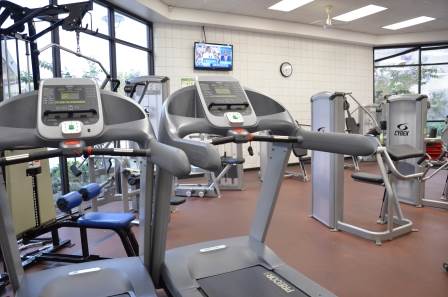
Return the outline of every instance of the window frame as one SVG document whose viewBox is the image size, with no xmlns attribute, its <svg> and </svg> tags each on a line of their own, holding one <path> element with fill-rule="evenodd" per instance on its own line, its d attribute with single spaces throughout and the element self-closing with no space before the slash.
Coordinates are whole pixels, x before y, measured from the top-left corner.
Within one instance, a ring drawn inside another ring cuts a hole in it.
<svg viewBox="0 0 448 297">
<path fill-rule="evenodd" d="M 388 46 L 373 47 L 372 49 L 373 63 L 372 61 L 373 69 L 373 102 L 375 102 L 375 71 L 377 68 L 408 67 L 418 67 L 418 93 L 421 93 L 422 87 L 422 67 L 427 66 L 436 66 L 447 65 L 448 67 L 448 62 L 432 63 L 422 63 L 422 51 L 428 51 L 442 49 L 448 49 L 448 42 L 439 42 L 441 43 L 417 44 L 404 44 L 400 45 Z M 379 65 L 381 66 L 374 65 L 378 62 L 400 56 L 401 55 L 409 53 L 414 51 L 418 51 L 418 63 L 414 64 L 395 65 Z M 385 49 L 393 49 L 396 48 L 407 48 L 404 51 L 384 57 L 375 60 L 375 51 Z M 431 120 L 432 122 L 441 121 L 445 121 L 445 119 L 438 120 Z"/>
<path fill-rule="evenodd" d="M 108 12 L 109 21 L 108 25 L 109 35 L 95 32 L 90 28 L 81 32 L 81 34 L 88 34 L 94 37 L 100 38 L 109 42 L 109 62 L 110 68 L 109 72 L 112 77 L 117 77 L 116 48 L 116 44 L 120 44 L 141 50 L 147 53 L 148 73 L 150 75 L 154 75 L 154 55 L 153 32 L 153 23 L 119 7 L 105 0 L 94 0 L 93 2 L 106 8 Z M 146 26 L 147 43 L 146 47 L 124 40 L 115 37 L 115 22 L 114 15 L 115 11 L 119 13 L 143 24 Z M 60 50 L 57 47 L 51 49 L 53 71 L 53 77 L 62 77 Z M 21 81 L 21 76 L 19 63 L 21 58 L 18 49 L 17 51 L 18 42 L 16 38 L 16 54 L 18 83 L 19 94 L 22 94 Z M 63 30 L 59 27 L 58 27 L 51 31 L 50 32 L 51 42 L 53 43 L 60 44 L 59 30 Z M 0 102 L 1 102 L 10 98 L 4 98 L 4 88 L 6 87 L 3 83 L 3 71 L 1 71 L 2 77 L 2 81 L 0 85 L 2 88 L 2 93 L 0 97 Z M 35 54 L 30 48 L 31 56 L 31 61 L 34 57 L 38 62 L 38 54 Z M 57 5 L 58 0 L 48 0 L 48 5 Z M 37 75 L 37 79 L 40 79 L 40 72 L 34 71 L 32 72 L 33 78 Z M 2 38 L 2 42 L 5 42 L 14 38 Z M 35 79 L 34 90 L 38 87 Z M 0 53 L 0 58 L 3 58 L 3 53 Z M 25 45 L 29 48 L 29 44 Z"/>
</svg>

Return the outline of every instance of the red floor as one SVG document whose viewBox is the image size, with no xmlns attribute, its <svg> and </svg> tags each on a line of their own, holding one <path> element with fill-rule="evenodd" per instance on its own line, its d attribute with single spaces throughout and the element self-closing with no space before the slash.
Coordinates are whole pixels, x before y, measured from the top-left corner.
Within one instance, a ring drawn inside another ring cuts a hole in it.
<svg viewBox="0 0 448 297">
<path fill-rule="evenodd" d="M 448 259 L 448 211 L 426 207 L 418 208 L 402 204 L 403 213 L 413 221 L 418 231 L 379 246 L 373 243 L 342 232 L 331 232 L 323 225 L 309 217 L 311 190 L 311 182 L 307 183 L 292 179 L 285 179 L 281 189 L 277 206 L 268 235 L 268 244 L 289 264 L 341 297 L 397 296 L 416 297 L 448 297 L 448 273 L 442 271 L 441 264 Z M 169 228 L 168 247 L 173 247 L 208 240 L 248 234 L 259 188 L 259 183 L 256 171 L 245 172 L 246 189 L 241 192 L 224 191 L 221 199 L 191 199 L 178 208 L 178 212 L 173 215 Z M 379 228 L 375 223 L 381 202 L 382 188 L 352 181 L 349 176 L 351 171 L 346 169 L 346 191 L 345 216 L 347 221 L 367 227 Z M 106 231 L 95 231 L 90 233 L 91 251 L 107 257 L 125 256 L 124 251 L 116 237 Z M 446 178 L 445 172 L 427 183 L 426 198 L 439 198 Z M 361 163 L 362 170 L 375 171 L 375 165 Z M 64 231 L 63 236 L 77 236 L 71 231 Z M 106 207 L 117 210 L 121 204 L 115 204 Z M 80 252 L 78 244 L 72 248 L 72 252 Z"/>
</svg>

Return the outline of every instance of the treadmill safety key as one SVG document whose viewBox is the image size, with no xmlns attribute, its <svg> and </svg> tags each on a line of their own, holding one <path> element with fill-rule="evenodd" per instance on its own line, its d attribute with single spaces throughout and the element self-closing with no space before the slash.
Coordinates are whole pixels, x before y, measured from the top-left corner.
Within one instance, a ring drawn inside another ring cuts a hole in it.
<svg viewBox="0 0 448 297">
<path fill-rule="evenodd" d="M 61 130 L 63 135 L 80 135 L 82 131 L 82 122 L 78 121 L 65 121 L 61 123 Z"/>
<path fill-rule="evenodd" d="M 224 114 L 226 116 L 228 120 L 231 125 L 239 125 L 244 123 L 244 119 L 240 112 L 228 112 Z"/>
</svg>

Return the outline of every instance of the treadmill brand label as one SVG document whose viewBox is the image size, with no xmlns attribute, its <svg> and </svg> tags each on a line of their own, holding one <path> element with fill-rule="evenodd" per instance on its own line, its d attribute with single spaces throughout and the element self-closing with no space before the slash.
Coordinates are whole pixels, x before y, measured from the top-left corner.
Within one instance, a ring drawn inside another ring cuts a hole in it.
<svg viewBox="0 0 448 297">
<path fill-rule="evenodd" d="M 295 288 L 290 285 L 285 281 L 276 275 L 270 272 L 265 272 L 264 275 L 267 279 L 273 283 L 278 287 L 288 294 L 294 292 L 295 290 Z"/>
<path fill-rule="evenodd" d="M 409 128 L 407 123 L 402 123 L 397 125 L 397 128 L 394 133 L 394 136 L 408 136 L 409 134 Z"/>
</svg>

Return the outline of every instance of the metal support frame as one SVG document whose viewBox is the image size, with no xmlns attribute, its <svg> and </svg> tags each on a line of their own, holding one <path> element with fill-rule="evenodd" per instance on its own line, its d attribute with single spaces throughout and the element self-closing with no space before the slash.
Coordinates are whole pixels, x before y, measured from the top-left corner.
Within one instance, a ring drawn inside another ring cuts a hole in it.
<svg viewBox="0 0 448 297">
<path fill-rule="evenodd" d="M 242 190 L 243 185 L 242 176 L 244 173 L 242 168 L 242 164 L 228 164 L 219 172 L 218 176 L 213 172 L 203 172 L 207 176 L 208 184 L 175 184 L 175 195 L 185 197 L 192 197 L 221 198 L 221 190 Z M 234 167 L 237 171 L 238 177 L 234 178 L 228 178 L 232 180 L 232 182 L 222 182 L 226 179 L 225 177 Z M 235 180 L 237 180 L 236 183 L 231 183 Z"/>
<path fill-rule="evenodd" d="M 4 83 L 3 79 L 4 75 L 3 70 L 3 65 L 0 68 L 0 103 L 4 101 L 5 100 L 4 95 Z M 0 61 L 3 63 L 3 54 L 4 56 L 3 49 L 2 43 L 4 43 L 6 47 L 6 39 L 5 37 L 0 35 Z M 5 50 L 5 55 L 7 55 L 7 54 Z"/>
<path fill-rule="evenodd" d="M 380 147 L 376 154 L 377 163 L 384 181 L 385 191 L 384 202 L 383 200 L 384 207 L 382 207 L 379 220 L 376 222 L 386 225 L 386 230 L 382 231 L 374 231 L 344 222 L 342 217 L 337 220 L 335 229 L 344 231 L 368 240 L 374 241 L 377 245 L 381 245 L 384 241 L 393 239 L 416 230 L 412 228 L 414 223 L 410 220 L 405 218 L 403 214 L 395 191 L 389 179 L 389 171 L 386 167 L 383 160 L 382 155 L 387 153 L 384 147 Z"/>
<path fill-rule="evenodd" d="M 219 185 L 219 190 L 233 190 L 240 191 L 244 189 L 244 163 L 240 164 L 232 165 L 226 173 L 221 172 L 217 178 Z M 243 144 L 236 144 L 236 159 L 243 159 Z M 228 167 L 228 163 L 224 169 Z"/>
<path fill-rule="evenodd" d="M 13 290 L 17 290 L 24 275 L 24 271 L 20 261 L 16 261 L 16 259 L 20 259 L 20 255 L 14 228 L 10 202 L 7 195 L 3 170 L 0 166 L 0 229 L 7 232 L 0 232 L 0 245 L 3 255 L 3 259 L 5 263 Z"/>
<path fill-rule="evenodd" d="M 374 242 L 379 245 L 386 240 L 391 240 L 412 231 L 412 222 L 403 216 L 393 184 L 389 179 L 389 171 L 398 178 L 411 179 L 418 179 L 422 175 L 410 176 L 399 176 L 393 162 L 384 147 L 379 147 L 376 154 L 376 158 L 386 190 L 385 202 L 386 208 L 381 212 L 379 223 L 388 223 L 385 231 L 374 231 L 350 224 L 344 221 L 344 159 L 342 155 L 313 151 L 312 156 L 313 191 L 312 210 L 312 216 L 335 231 L 341 230 Z M 344 112 L 343 105 L 345 98 L 344 93 L 321 93 L 312 98 L 312 122 L 314 131 L 344 133 Z"/>
<path fill-rule="evenodd" d="M 306 170 L 304 161 L 303 157 L 298 157 L 298 167 L 299 165 L 298 172 L 296 172 L 286 171 L 284 177 L 288 178 L 292 177 L 293 178 L 298 178 L 305 182 L 308 182 L 310 179 Z"/>
<path fill-rule="evenodd" d="M 267 165 L 268 170 L 265 171 L 256 208 L 255 215 L 251 226 L 250 237 L 262 243 L 265 243 L 267 234 L 274 210 L 278 197 L 278 195 L 291 151 L 291 144 L 285 143 L 272 143 L 272 150 Z"/>
</svg>

